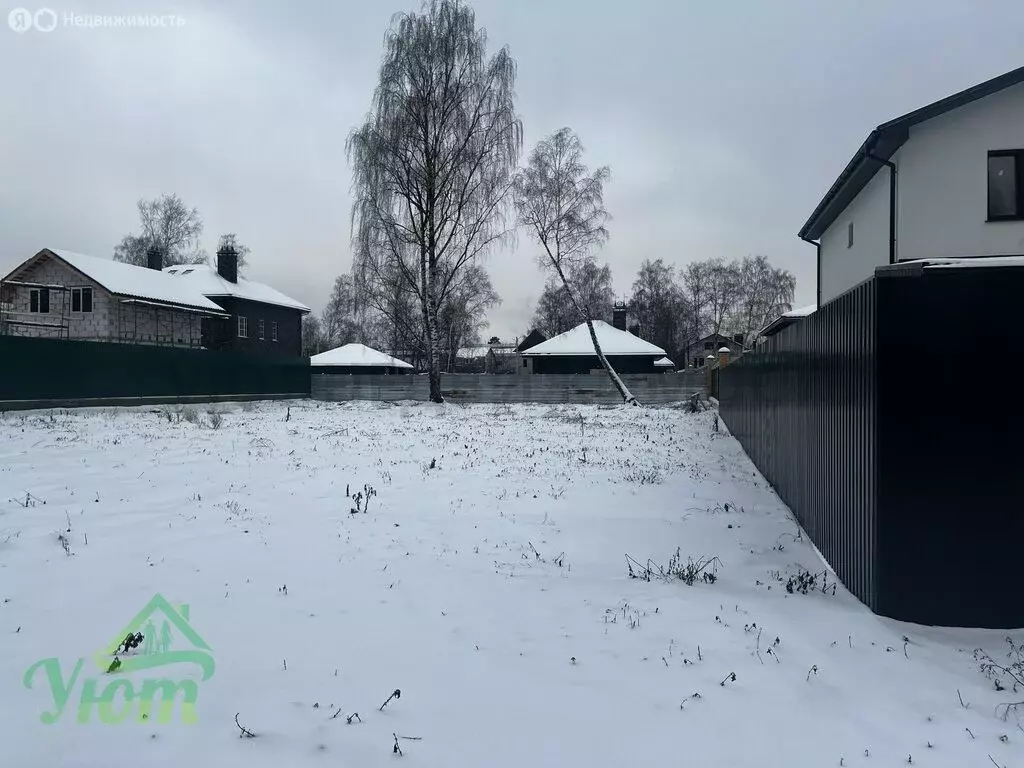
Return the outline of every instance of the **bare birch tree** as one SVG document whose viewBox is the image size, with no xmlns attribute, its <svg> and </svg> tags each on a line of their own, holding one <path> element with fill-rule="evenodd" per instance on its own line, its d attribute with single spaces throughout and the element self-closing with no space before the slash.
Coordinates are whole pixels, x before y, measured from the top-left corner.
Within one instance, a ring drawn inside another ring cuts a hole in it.
<svg viewBox="0 0 1024 768">
<path fill-rule="evenodd" d="M 613 368 L 601 349 L 594 325 L 591 309 L 572 288 L 572 275 L 595 260 L 594 251 L 609 239 L 606 224 L 610 217 L 603 204 L 603 185 L 611 176 L 607 166 L 600 167 L 591 173 L 583 161 L 583 145 L 570 128 L 563 128 L 538 143 L 530 155 L 527 166 L 516 177 L 516 201 L 520 224 L 527 227 L 543 249 L 540 264 L 557 275 L 566 291 L 566 295 L 588 328 L 596 355 L 626 404 L 637 405 L 637 401 Z"/>
<path fill-rule="evenodd" d="M 457 0 L 429 0 L 418 13 L 397 14 L 385 38 L 385 51 L 369 116 L 348 138 L 347 151 L 354 172 L 353 237 L 357 273 L 368 275 L 390 270 L 414 293 L 419 304 L 425 342 L 429 355 L 430 399 L 442 403 L 438 318 L 444 295 L 463 270 L 485 254 L 490 246 L 507 234 L 503 216 L 522 144 L 522 125 L 515 111 L 516 64 L 506 47 L 488 58 L 486 30 L 476 28 L 474 11 Z"/>
<path fill-rule="evenodd" d="M 141 235 L 127 235 L 114 249 L 114 260 L 141 266 L 147 266 L 147 251 L 154 245 L 161 250 L 164 265 L 205 263 L 208 257 L 199 244 L 203 229 L 203 221 L 197 208 L 188 208 L 177 194 L 164 195 L 151 200 L 140 199 L 137 203 L 141 229 Z"/>
</svg>

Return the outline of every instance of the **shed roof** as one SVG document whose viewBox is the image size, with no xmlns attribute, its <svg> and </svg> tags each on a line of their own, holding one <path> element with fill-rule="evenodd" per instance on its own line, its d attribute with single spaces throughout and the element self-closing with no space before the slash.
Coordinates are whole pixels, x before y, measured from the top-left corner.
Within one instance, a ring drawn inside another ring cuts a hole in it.
<svg viewBox="0 0 1024 768">
<path fill-rule="evenodd" d="M 595 319 L 593 324 L 602 352 L 607 356 L 645 356 L 664 357 L 666 351 L 630 333 L 617 329 L 606 322 Z M 521 354 L 525 357 L 540 356 L 591 356 L 595 355 L 592 339 L 586 323 L 582 323 L 574 328 L 526 350 Z"/>
<path fill-rule="evenodd" d="M 910 112 L 880 125 L 871 132 L 814 210 L 799 232 L 799 238 L 817 240 L 873 177 L 883 165 L 869 154 L 888 161 L 908 139 L 910 128 L 931 119 L 1020 83 L 1024 81 L 1024 66 L 1011 71 Z"/>
<path fill-rule="evenodd" d="M 774 335 L 783 329 L 814 313 L 817 309 L 817 304 L 813 304 L 794 309 L 782 314 L 762 329 L 759 333 L 760 336 L 766 337 Z"/>
</svg>

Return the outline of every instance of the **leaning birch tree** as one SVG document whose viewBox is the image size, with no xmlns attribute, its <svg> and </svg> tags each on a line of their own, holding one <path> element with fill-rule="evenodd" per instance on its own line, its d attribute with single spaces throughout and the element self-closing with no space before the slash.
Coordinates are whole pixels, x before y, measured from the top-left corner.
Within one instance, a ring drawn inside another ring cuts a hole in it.
<svg viewBox="0 0 1024 768">
<path fill-rule="evenodd" d="M 504 218 L 522 143 L 522 124 L 515 111 L 516 64 L 506 47 L 488 58 L 486 31 L 476 27 L 473 10 L 458 0 L 428 0 L 419 12 L 396 15 L 385 37 L 385 50 L 371 107 L 365 122 L 350 134 L 346 147 L 353 170 L 354 200 L 352 214 L 355 272 L 361 278 L 381 274 L 396 275 L 415 297 L 419 307 L 429 367 L 430 400 L 441 403 L 439 313 L 448 292 L 460 284 L 459 276 L 486 254 L 490 247 L 508 234 Z"/>
<path fill-rule="evenodd" d="M 573 275 L 594 264 L 596 251 L 608 238 L 607 222 L 610 217 L 603 204 L 603 185 L 611 176 L 607 166 L 600 167 L 591 173 L 583 161 L 583 145 L 570 128 L 563 128 L 538 143 L 530 155 L 527 166 L 516 176 L 515 195 L 520 224 L 526 227 L 542 249 L 539 259 L 542 267 L 555 273 L 576 313 L 587 325 L 596 356 L 625 402 L 634 406 L 639 404 L 603 353 L 596 332 L 591 307 L 573 289 Z"/>
</svg>

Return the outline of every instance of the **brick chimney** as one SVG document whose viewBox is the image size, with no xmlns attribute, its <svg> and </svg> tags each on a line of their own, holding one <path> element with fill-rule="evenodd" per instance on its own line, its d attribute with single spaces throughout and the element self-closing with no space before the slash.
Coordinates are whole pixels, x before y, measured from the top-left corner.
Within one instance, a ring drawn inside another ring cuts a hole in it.
<svg viewBox="0 0 1024 768">
<path fill-rule="evenodd" d="M 237 283 L 238 275 L 238 266 L 237 251 L 233 248 L 229 246 L 220 249 L 217 253 L 217 273 L 224 279 L 231 283 Z"/>
<path fill-rule="evenodd" d="M 149 247 L 147 251 L 147 267 L 152 270 L 161 271 L 163 267 L 163 260 L 162 253 L 159 247 L 154 244 Z"/>
<path fill-rule="evenodd" d="M 624 331 L 628 330 L 626 326 L 627 320 L 627 307 L 625 303 L 617 302 L 613 308 L 613 320 L 612 324 L 614 328 Z"/>
</svg>

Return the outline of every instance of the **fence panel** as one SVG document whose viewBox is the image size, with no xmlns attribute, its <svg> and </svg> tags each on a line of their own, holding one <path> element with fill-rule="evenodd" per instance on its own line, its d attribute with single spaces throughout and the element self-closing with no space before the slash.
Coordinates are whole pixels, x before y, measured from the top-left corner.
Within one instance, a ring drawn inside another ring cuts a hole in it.
<svg viewBox="0 0 1024 768">
<path fill-rule="evenodd" d="M 305 397 L 309 395 L 309 367 L 307 358 L 269 358 L 241 352 L 199 350 L 141 345 L 0 336 L 0 408 L 12 408 L 87 405 L 103 401 L 138 398 L 150 400 L 251 398 L 258 397 Z"/>
<path fill-rule="evenodd" d="M 616 404 L 622 400 L 606 375 L 561 375 L 553 374 L 521 375 L 443 374 L 442 379 L 442 393 L 447 401 L 470 403 L 545 403 Z M 313 374 L 311 391 L 313 399 L 330 400 L 427 400 L 429 392 L 427 377 L 422 375 L 374 376 Z M 643 404 L 660 405 L 681 401 L 704 389 L 704 378 L 676 374 L 622 375 L 623 382 Z"/>
<path fill-rule="evenodd" d="M 824 306 L 820 311 L 775 336 L 722 369 L 718 383 L 721 417 L 793 513 L 847 588 L 872 609 L 878 610 L 877 501 L 875 490 L 877 480 L 875 370 L 876 286 L 871 280 Z"/>
</svg>

